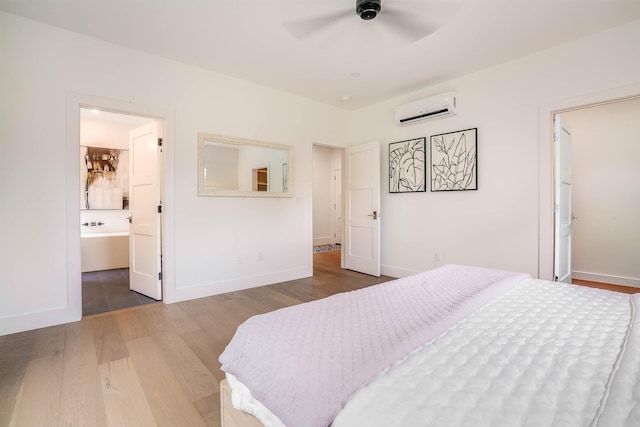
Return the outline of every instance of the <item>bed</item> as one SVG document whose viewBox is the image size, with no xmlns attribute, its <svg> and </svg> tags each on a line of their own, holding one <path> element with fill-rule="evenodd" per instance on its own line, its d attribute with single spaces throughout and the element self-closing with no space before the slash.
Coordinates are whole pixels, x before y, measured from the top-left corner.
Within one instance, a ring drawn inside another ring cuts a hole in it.
<svg viewBox="0 0 640 427">
<path fill-rule="evenodd" d="M 465 266 L 449 265 L 401 279 L 256 316 L 241 325 L 220 358 L 227 379 L 221 383 L 222 427 L 267 426 L 481 426 L 640 426 L 640 322 L 636 313 L 640 300 L 640 294 L 625 294 L 535 279 L 523 274 Z"/>
</svg>

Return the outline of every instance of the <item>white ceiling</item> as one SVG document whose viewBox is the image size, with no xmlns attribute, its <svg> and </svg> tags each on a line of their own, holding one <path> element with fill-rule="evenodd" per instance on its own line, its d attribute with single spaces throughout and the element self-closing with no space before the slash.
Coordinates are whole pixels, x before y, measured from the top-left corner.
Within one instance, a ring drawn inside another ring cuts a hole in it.
<svg viewBox="0 0 640 427">
<path fill-rule="evenodd" d="M 343 108 L 356 109 L 471 72 L 494 65 L 640 18 L 640 0 L 382 0 L 382 13 L 375 20 L 363 21 L 355 13 L 307 38 L 297 38 L 283 24 L 303 19 L 356 9 L 354 0 L 146 0 L 0 0 L 0 10 L 29 18 L 125 46 L 187 63 Z M 413 20 L 441 27 L 421 40 L 410 42 L 398 31 L 392 31 L 387 19 L 394 8 L 410 12 Z M 342 101 L 344 95 L 351 97 L 349 101 Z"/>
</svg>

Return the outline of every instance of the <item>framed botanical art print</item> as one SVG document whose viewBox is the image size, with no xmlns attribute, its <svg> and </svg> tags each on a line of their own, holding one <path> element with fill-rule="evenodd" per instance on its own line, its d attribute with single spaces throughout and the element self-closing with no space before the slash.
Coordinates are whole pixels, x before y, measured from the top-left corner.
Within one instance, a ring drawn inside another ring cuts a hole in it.
<svg viewBox="0 0 640 427">
<path fill-rule="evenodd" d="M 431 180 L 431 192 L 478 190 L 477 175 L 477 128 L 463 130 L 430 136 Z"/>
<path fill-rule="evenodd" d="M 426 137 L 413 139 L 389 144 L 389 193 L 423 192 L 426 191 Z"/>
</svg>

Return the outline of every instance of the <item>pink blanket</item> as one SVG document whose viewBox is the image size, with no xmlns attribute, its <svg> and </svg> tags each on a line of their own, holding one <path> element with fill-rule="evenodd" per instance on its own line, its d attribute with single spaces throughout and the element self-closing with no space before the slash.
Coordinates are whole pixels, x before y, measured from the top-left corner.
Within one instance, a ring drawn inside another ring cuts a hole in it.
<svg viewBox="0 0 640 427">
<path fill-rule="evenodd" d="M 447 265 L 440 268 L 401 279 L 252 317 L 242 324 L 221 356 L 222 370 L 233 375 L 248 387 L 252 395 L 289 426 L 328 426 L 353 393 L 372 380 L 385 369 L 417 348 L 433 339 L 488 301 L 529 275 L 465 266 Z"/>
</svg>

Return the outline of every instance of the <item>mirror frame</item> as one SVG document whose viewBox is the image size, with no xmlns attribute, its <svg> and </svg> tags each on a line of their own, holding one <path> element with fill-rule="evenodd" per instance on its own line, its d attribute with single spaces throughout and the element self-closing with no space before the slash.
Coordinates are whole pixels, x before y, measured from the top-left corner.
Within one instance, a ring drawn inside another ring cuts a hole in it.
<svg viewBox="0 0 640 427">
<path fill-rule="evenodd" d="M 198 196 L 237 197 L 257 197 L 280 198 L 289 198 L 293 197 L 293 147 L 291 146 L 239 138 L 209 133 L 200 132 L 198 135 Z M 282 150 L 287 152 L 287 192 L 254 191 L 226 190 L 221 189 L 209 188 L 205 185 L 204 172 L 204 150 L 206 141 L 241 146 L 249 146 Z"/>
</svg>

